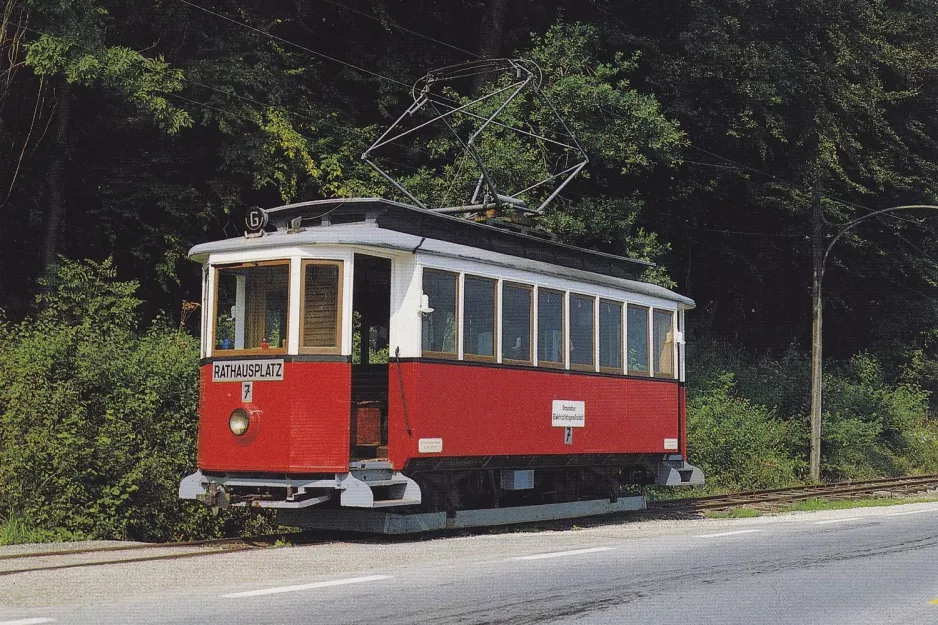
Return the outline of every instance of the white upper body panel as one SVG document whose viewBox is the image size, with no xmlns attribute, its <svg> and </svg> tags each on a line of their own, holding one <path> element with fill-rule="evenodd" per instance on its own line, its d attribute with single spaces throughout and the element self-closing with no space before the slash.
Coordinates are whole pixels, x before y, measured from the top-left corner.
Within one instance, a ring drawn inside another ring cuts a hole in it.
<svg viewBox="0 0 938 625">
<path fill-rule="evenodd" d="M 301 263 L 306 259 L 343 261 L 341 316 L 341 355 L 350 355 L 352 350 L 352 304 L 355 253 L 390 258 L 391 270 L 389 346 L 392 358 L 399 347 L 400 358 L 421 357 L 421 321 L 422 272 L 425 267 L 576 293 L 659 309 L 676 311 L 675 320 L 683 330 L 682 311 L 694 307 L 693 300 L 657 285 L 582 270 L 380 228 L 373 222 L 354 223 L 308 228 L 295 233 L 277 232 L 249 238 L 241 237 L 197 245 L 189 252 L 192 259 L 212 266 L 248 262 L 290 259 L 289 327 L 287 353 L 295 356 L 299 350 Z M 203 329 L 204 336 L 213 337 L 215 313 L 212 309 L 216 272 L 208 271 L 205 279 Z M 683 378 L 683 345 L 680 339 L 675 342 L 675 353 L 681 366 L 679 376 Z M 203 356 L 211 358 L 213 349 L 212 339 L 203 338 Z"/>
</svg>

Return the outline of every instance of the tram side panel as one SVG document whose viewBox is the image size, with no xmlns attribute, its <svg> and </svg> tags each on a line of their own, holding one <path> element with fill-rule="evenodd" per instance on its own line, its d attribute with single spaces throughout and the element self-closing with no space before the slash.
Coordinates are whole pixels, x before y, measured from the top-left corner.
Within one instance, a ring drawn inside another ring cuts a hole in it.
<svg viewBox="0 0 938 625">
<path fill-rule="evenodd" d="M 402 469 L 407 459 L 420 457 L 552 454 L 618 453 L 625 454 L 678 453 L 682 437 L 680 408 L 681 390 L 677 381 L 590 375 L 540 369 L 501 368 L 433 362 L 410 361 L 400 363 L 407 411 L 405 418 L 398 379 L 389 385 L 389 454 L 395 468 Z M 564 428 L 552 425 L 553 400 L 582 401 L 585 405 L 585 426 L 573 428 L 572 442 L 566 438 Z M 408 420 L 413 435 L 407 434 Z"/>
<path fill-rule="evenodd" d="M 203 365 L 200 372 L 201 388 L 198 445 L 198 468 L 207 472 L 294 473 L 348 472 L 349 452 L 349 416 L 351 408 L 351 365 L 341 362 L 287 362 L 283 364 L 283 381 L 252 381 L 251 401 L 243 401 L 243 387 L 241 382 L 213 382 L 212 363 Z M 243 436 L 234 436 L 229 427 L 229 417 L 236 408 L 245 408 L 251 415 L 251 425 Z"/>
</svg>

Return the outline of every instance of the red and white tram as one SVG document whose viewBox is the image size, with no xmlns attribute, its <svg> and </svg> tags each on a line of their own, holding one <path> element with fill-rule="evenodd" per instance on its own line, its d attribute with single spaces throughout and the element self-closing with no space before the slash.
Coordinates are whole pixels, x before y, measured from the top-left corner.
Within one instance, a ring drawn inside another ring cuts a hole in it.
<svg viewBox="0 0 938 625">
<path fill-rule="evenodd" d="M 345 199 L 308 202 L 248 213 L 255 231 L 239 238 L 196 245 L 189 256 L 204 265 L 198 471 L 181 481 L 180 496 L 218 507 L 233 505 L 278 508 L 281 521 L 291 525 L 398 531 L 558 517 L 642 507 L 642 498 L 624 496 L 627 488 L 641 484 L 701 484 L 702 472 L 686 462 L 683 315 L 693 300 L 638 279 L 648 263 L 565 245 L 543 238 L 381 199 Z"/>
</svg>

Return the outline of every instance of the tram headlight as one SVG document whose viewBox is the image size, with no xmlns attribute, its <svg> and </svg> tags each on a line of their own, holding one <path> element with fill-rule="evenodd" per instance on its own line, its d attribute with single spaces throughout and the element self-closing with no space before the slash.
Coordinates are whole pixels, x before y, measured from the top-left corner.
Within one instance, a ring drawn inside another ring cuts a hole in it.
<svg viewBox="0 0 938 625">
<path fill-rule="evenodd" d="M 228 421 L 231 432 L 236 436 L 240 436 L 246 433 L 250 424 L 250 417 L 247 411 L 242 408 L 236 408 L 231 414 Z"/>
</svg>

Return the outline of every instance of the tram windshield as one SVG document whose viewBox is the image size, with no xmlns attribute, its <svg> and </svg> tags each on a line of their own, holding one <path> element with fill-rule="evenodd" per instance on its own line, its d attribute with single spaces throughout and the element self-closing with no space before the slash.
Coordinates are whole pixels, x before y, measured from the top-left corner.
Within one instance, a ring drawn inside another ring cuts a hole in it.
<svg viewBox="0 0 938 625">
<path fill-rule="evenodd" d="M 217 268 L 216 283 L 214 350 L 264 350 L 285 351 L 287 344 L 288 297 L 289 287 L 289 262 L 254 263 Z"/>
</svg>

